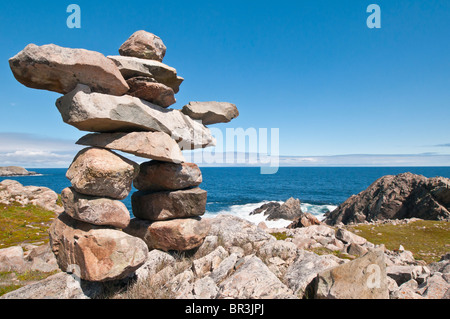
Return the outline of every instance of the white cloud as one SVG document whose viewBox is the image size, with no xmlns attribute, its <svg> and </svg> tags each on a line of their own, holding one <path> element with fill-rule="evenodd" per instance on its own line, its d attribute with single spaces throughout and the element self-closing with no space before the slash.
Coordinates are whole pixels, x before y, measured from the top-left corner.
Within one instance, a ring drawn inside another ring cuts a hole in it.
<svg viewBox="0 0 450 319">
<path fill-rule="evenodd" d="M 205 150 L 185 151 L 183 153 L 187 162 L 194 162 L 204 167 L 211 166 L 247 166 L 260 167 L 269 165 L 274 166 L 359 166 L 450 166 L 450 155 L 434 153 L 412 154 L 386 154 L 382 155 L 366 154 L 335 155 L 325 156 L 289 156 L 271 157 L 265 154 L 237 152 L 217 152 L 213 149 L 205 149 Z M 85 146 L 75 145 L 76 140 L 63 139 L 20 133 L 0 133 L 0 166 L 18 165 L 28 168 L 51 168 L 68 167 L 75 156 Z M 118 153 L 138 163 L 149 160 L 119 152 Z"/>
<path fill-rule="evenodd" d="M 18 151 L 3 153 L 0 152 L 0 166 L 21 166 L 29 168 L 45 168 L 68 167 L 72 161 L 75 154 L 69 153 L 58 153 L 45 151 L 23 150 Z"/>
<path fill-rule="evenodd" d="M 0 166 L 8 166 L 12 165 L 30 168 L 47 168 L 68 167 L 79 150 L 84 147 L 75 144 L 76 141 L 53 138 L 21 133 L 0 133 Z"/>
<path fill-rule="evenodd" d="M 446 154 L 427 153 L 423 154 L 357 154 L 341 155 L 319 156 L 279 156 L 278 161 L 279 167 L 309 166 L 313 167 L 324 166 L 342 166 L 346 167 L 371 166 L 397 167 L 432 166 L 450 166 L 450 155 Z M 211 161 L 208 152 L 203 158 L 201 153 L 196 152 L 195 154 L 184 153 L 186 160 L 194 162 L 203 167 L 212 166 L 265 166 L 261 163 L 267 163 L 268 159 L 272 159 L 272 163 L 276 163 L 273 157 L 263 156 L 256 156 L 254 153 L 252 157 L 248 154 L 240 153 L 217 153 L 214 157 L 217 161 Z M 258 159 L 258 163 L 251 163 L 248 158 L 256 158 Z M 225 161 L 228 158 L 235 158 L 234 162 Z M 246 162 L 238 162 L 237 159 L 246 159 Z"/>
</svg>

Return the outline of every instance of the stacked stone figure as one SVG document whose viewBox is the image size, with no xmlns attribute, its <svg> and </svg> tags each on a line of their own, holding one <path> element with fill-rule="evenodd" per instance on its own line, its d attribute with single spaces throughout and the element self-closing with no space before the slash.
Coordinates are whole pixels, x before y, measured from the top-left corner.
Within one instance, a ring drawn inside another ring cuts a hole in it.
<svg viewBox="0 0 450 319">
<path fill-rule="evenodd" d="M 144 263 L 149 249 L 186 251 L 200 246 L 209 231 L 208 223 L 201 218 L 206 208 L 207 192 L 199 188 L 202 181 L 201 171 L 196 164 L 186 163 L 181 151 L 214 146 L 215 141 L 206 125 L 227 122 L 239 115 L 236 106 L 225 102 L 191 102 L 180 110 L 167 109 L 176 102 L 175 95 L 184 79 L 177 75 L 176 69 L 162 63 L 167 48 L 160 38 L 145 31 L 136 31 L 119 49 L 120 56 L 108 56 L 88 50 L 63 48 L 52 44 L 40 46 L 31 44 L 8 61 L 15 78 L 27 87 L 53 91 L 65 94 L 55 102 L 64 122 L 84 131 L 92 132 L 82 137 L 76 144 L 88 146 L 76 155 L 66 174 L 72 185 L 63 190 L 61 196 L 65 212 L 54 221 L 49 232 L 51 245 L 61 270 L 76 272 L 83 280 L 102 281 L 126 278 Z M 133 182 L 137 191 L 132 196 L 133 220 L 122 200 L 130 194 Z M 151 160 L 140 165 L 113 151 L 117 150 Z"/>
</svg>

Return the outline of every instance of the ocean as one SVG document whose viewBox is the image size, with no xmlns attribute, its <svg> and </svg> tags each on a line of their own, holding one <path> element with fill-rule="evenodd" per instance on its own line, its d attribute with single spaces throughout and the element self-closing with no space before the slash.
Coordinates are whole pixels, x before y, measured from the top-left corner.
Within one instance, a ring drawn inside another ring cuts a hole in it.
<svg viewBox="0 0 450 319">
<path fill-rule="evenodd" d="M 357 194 L 365 189 L 377 179 L 385 175 L 394 175 L 406 172 L 423 175 L 427 177 L 441 176 L 450 178 L 450 167 L 280 167 L 277 173 L 272 175 L 261 175 L 258 167 L 202 167 L 203 181 L 200 187 L 208 192 L 208 197 L 205 216 L 214 216 L 218 214 L 232 214 L 246 219 L 257 224 L 266 218 L 261 214 L 249 216 L 249 213 L 263 204 L 270 201 L 277 201 L 281 203 L 292 197 L 301 199 L 302 211 L 312 213 L 320 219 L 327 211 L 332 210 L 352 195 Z M 66 187 L 70 186 L 70 182 L 65 177 L 66 169 L 57 168 L 51 169 L 29 168 L 42 175 L 34 176 L 12 177 L 0 177 L 0 181 L 7 179 L 14 179 L 26 186 L 30 185 L 47 187 L 59 193 Z M 268 227 L 283 227 L 288 225 L 290 221 L 281 220 L 277 221 L 265 221 Z M 131 195 L 123 201 L 131 212 Z M 137 190 L 133 188 L 130 194 Z"/>
</svg>

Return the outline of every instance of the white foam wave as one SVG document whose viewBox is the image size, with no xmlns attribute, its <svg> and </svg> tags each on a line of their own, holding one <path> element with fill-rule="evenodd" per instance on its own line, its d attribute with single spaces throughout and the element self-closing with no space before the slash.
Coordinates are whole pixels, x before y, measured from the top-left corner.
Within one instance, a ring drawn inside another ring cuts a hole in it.
<svg viewBox="0 0 450 319">
<path fill-rule="evenodd" d="M 292 221 L 283 219 L 275 220 L 267 220 L 267 216 L 262 213 L 253 215 L 250 215 L 250 213 L 264 204 L 270 201 L 263 201 L 258 203 L 252 203 L 240 205 L 233 205 L 226 209 L 213 213 L 206 211 L 205 217 L 214 217 L 220 214 L 227 214 L 236 216 L 249 221 L 257 225 L 258 224 L 263 221 L 269 228 L 280 228 L 287 227 Z M 301 208 L 303 212 L 307 212 L 312 214 L 316 216 L 319 220 L 323 220 L 324 216 L 326 212 L 334 210 L 338 206 L 328 205 L 316 205 L 305 203 L 301 203 Z M 283 201 L 278 201 L 278 203 L 283 204 Z"/>
</svg>

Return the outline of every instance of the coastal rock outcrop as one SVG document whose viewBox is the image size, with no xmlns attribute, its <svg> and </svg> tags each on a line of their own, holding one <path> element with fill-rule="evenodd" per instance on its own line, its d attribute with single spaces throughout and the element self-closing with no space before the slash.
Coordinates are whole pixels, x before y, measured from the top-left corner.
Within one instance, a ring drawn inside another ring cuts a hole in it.
<svg viewBox="0 0 450 319">
<path fill-rule="evenodd" d="M 220 284 L 220 297 L 223 298 L 246 299 L 271 299 L 294 298 L 291 290 L 277 278 L 261 260 L 255 256 L 249 255 L 242 259 L 240 267 L 229 277 Z"/>
<path fill-rule="evenodd" d="M 389 299 L 389 292 L 387 284 L 386 267 L 384 259 L 384 252 L 380 250 L 372 250 L 363 256 L 354 260 L 325 271 L 319 273 L 312 284 L 314 286 L 313 290 L 315 299 Z"/>
<path fill-rule="evenodd" d="M 0 176 L 4 177 L 4 176 L 8 177 L 15 176 L 24 176 L 37 175 L 37 173 L 32 171 L 29 171 L 22 167 L 16 166 L 8 166 L 4 167 L 0 167 Z"/>
<path fill-rule="evenodd" d="M 293 222 L 287 227 L 289 228 L 293 228 L 306 227 L 314 225 L 320 225 L 321 223 L 315 216 L 310 213 L 304 213 L 304 214 L 300 216 L 295 218 Z"/>
<path fill-rule="evenodd" d="M 30 205 L 36 205 L 57 213 L 61 213 L 63 209 L 58 203 L 58 194 L 52 190 L 46 187 L 28 186 L 24 186 L 20 183 L 16 181 L 7 179 L 0 182 L 0 203 L 7 205 L 13 203 L 17 203 L 23 206 Z"/>
<path fill-rule="evenodd" d="M 357 195 L 353 195 L 333 211 L 326 214 L 324 222 L 330 225 L 356 223 L 375 221 L 389 219 L 402 219 L 415 217 L 430 220 L 441 220 L 450 218 L 450 179 L 440 177 L 432 178 L 427 178 L 423 176 L 409 173 L 383 176 L 372 184 L 368 188 Z"/>
<path fill-rule="evenodd" d="M 299 199 L 295 199 L 291 197 L 285 202 L 281 204 L 277 202 L 272 202 L 266 203 L 261 206 L 250 213 L 251 215 L 258 214 L 262 213 L 267 216 L 266 220 L 274 220 L 283 219 L 295 221 L 292 226 L 298 225 L 297 227 L 301 226 L 303 221 L 304 225 L 318 224 L 320 223 L 314 216 L 310 215 L 306 215 L 302 212 L 300 203 L 301 204 Z"/>
<path fill-rule="evenodd" d="M 423 261 L 415 260 L 411 252 L 403 250 L 388 251 L 383 245 L 377 246 L 345 229 L 335 229 L 322 224 L 293 229 L 283 228 L 262 230 L 257 226 L 235 216 L 220 215 L 216 218 L 206 218 L 198 222 L 210 224 L 205 231 L 206 236 L 199 246 L 185 255 L 167 247 L 148 251 L 145 247 L 146 261 L 135 272 L 136 276 L 114 281 L 104 286 L 102 282 L 88 281 L 77 277 L 76 269 L 69 274 L 61 273 L 4 295 L 0 299 L 49 298 L 95 298 L 107 294 L 111 297 L 120 299 L 139 298 L 158 299 L 162 298 L 185 299 L 244 298 L 248 299 L 279 298 L 291 299 L 302 298 L 354 298 L 435 299 L 448 298 L 450 286 L 450 257 L 445 254 L 440 261 L 425 265 Z M 83 223 L 71 229 L 61 224 L 52 226 L 66 232 L 77 232 L 81 237 L 75 236 L 85 245 L 84 235 L 103 228 Z M 154 222 L 134 219 L 136 223 L 144 223 L 147 227 L 137 227 L 136 231 L 146 231 L 137 237 L 153 238 L 150 229 L 153 225 L 167 222 Z M 171 230 L 163 227 L 158 235 L 163 243 L 174 242 L 173 236 L 166 233 Z M 350 255 L 347 251 L 351 244 L 368 250 L 362 256 Z M 98 251 L 107 251 L 111 244 L 92 249 L 91 261 L 98 255 Z M 14 248 L 14 253 L 2 254 L 18 259 L 24 254 L 21 249 Z M 301 238 L 314 240 L 313 245 L 307 247 L 299 245 Z M 40 253 L 33 251 L 28 256 L 35 259 Z M 275 239 L 275 235 L 285 233 L 285 239 Z M 176 239 L 185 243 L 189 241 L 187 237 Z M 64 213 L 59 220 L 71 218 Z M 108 257 L 105 253 L 102 262 L 107 263 Z M 181 219 L 169 221 L 178 224 Z M 112 288 L 117 291 L 111 296 Z M 91 242 L 90 248 L 97 247 Z"/>
</svg>

